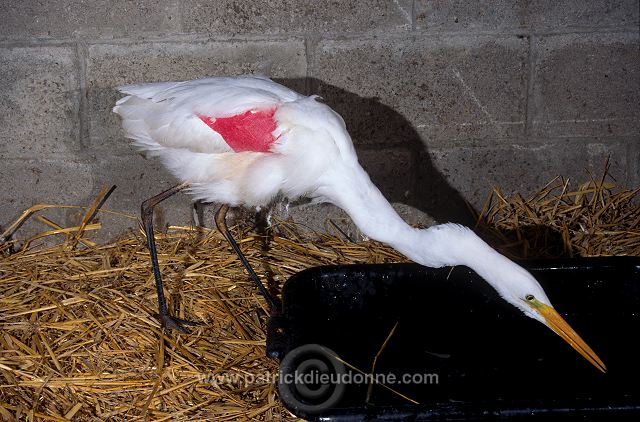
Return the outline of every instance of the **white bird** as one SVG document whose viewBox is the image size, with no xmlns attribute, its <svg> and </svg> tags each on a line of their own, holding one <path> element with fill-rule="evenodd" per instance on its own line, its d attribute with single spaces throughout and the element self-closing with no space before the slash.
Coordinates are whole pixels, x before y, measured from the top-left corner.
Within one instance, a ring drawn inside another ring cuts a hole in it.
<svg viewBox="0 0 640 422">
<path fill-rule="evenodd" d="M 449 223 L 422 229 L 412 228 L 397 214 L 360 165 L 350 136 L 341 117 L 316 96 L 304 96 L 266 78 L 244 76 L 240 77 L 214 77 L 190 81 L 128 85 L 117 88 L 126 96 L 117 101 L 113 111 L 121 116 L 125 133 L 140 149 L 158 157 L 181 184 L 143 203 L 143 217 L 155 272 L 160 306 L 160 320 L 164 326 L 183 330 L 185 322 L 169 315 L 162 291 L 162 284 L 155 254 L 151 218 L 154 205 L 183 188 L 188 189 L 195 199 L 237 206 L 258 207 L 267 206 L 278 197 L 298 198 L 307 197 L 318 203 L 329 202 L 345 210 L 364 235 L 389 245 L 413 261 L 431 267 L 464 265 L 474 270 L 496 290 L 502 298 L 530 317 L 548 326 L 601 371 L 606 372 L 605 364 L 554 309 L 543 289 L 530 273 L 493 249 L 467 227 Z M 224 218 L 226 211 L 224 206 L 216 217 L 217 224 L 242 259 L 244 258 L 226 229 Z M 268 295 L 253 272 L 253 277 L 262 293 Z M 250 266 L 243 260 L 251 274 Z"/>
</svg>

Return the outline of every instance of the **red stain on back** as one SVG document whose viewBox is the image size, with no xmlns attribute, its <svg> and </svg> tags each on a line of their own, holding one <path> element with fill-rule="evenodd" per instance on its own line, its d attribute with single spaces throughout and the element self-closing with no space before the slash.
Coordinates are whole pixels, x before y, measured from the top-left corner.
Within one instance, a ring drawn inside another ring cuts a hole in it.
<svg viewBox="0 0 640 422">
<path fill-rule="evenodd" d="M 244 113 L 233 116 L 220 118 L 198 115 L 199 118 L 212 129 L 221 135 L 227 144 L 236 152 L 248 151 L 259 152 L 268 152 L 275 139 L 272 133 L 276 128 L 276 122 L 272 119 L 276 109 L 256 111 L 248 111 Z"/>
</svg>

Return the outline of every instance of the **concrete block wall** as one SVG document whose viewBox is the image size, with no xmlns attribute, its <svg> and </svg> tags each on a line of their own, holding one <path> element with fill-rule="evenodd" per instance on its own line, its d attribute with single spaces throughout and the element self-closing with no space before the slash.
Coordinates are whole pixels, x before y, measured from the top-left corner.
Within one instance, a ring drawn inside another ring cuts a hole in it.
<svg viewBox="0 0 640 422">
<path fill-rule="evenodd" d="M 26 207 L 41 202 L 88 204 L 103 184 L 119 185 L 107 208 L 137 215 L 140 202 L 175 182 L 155 161 L 145 160 L 121 136 L 119 120 L 109 111 L 118 97 L 114 87 L 126 83 L 189 79 L 212 75 L 263 73 L 296 90 L 319 94 L 344 117 L 357 146 L 361 162 L 389 200 L 405 203 L 440 220 L 465 221 L 465 200 L 478 209 L 494 185 L 527 194 L 558 174 L 584 181 L 588 171 L 599 174 L 607 156 L 611 156 L 613 174 L 623 186 L 640 184 L 640 70 L 638 0 L 516 0 L 512 1 L 412 0 L 281 0 L 257 1 L 223 0 L 50 0 L 5 0 L 0 3 L 0 177 L 0 226 L 6 226 Z M 182 196 L 161 207 L 161 220 L 173 223 L 188 222 L 191 213 L 188 198 Z M 106 234 L 113 235 L 136 223 L 134 219 L 111 216 Z M 66 211 L 59 215 L 61 225 L 72 223 L 78 212 Z M 312 217 L 322 218 L 322 207 Z"/>
</svg>

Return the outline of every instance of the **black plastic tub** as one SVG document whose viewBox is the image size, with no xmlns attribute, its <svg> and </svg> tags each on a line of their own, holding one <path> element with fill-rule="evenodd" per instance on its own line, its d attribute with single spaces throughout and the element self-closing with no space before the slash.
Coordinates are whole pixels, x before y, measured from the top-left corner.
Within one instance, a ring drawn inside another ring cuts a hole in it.
<svg viewBox="0 0 640 422">
<path fill-rule="evenodd" d="M 524 418 L 540 416 L 545 420 L 557 418 L 640 418 L 640 258 L 613 257 L 527 262 L 523 263 L 542 284 L 555 307 L 607 365 L 607 374 L 600 372 L 547 327 L 523 315 L 520 311 L 503 301 L 491 287 L 466 267 L 434 269 L 412 264 L 329 266 L 309 269 L 291 277 L 284 286 L 282 311 L 269 322 L 267 346 L 269 355 L 281 359 L 280 400 L 296 415 L 309 420 L 422 420 L 445 419 Z M 371 371 L 374 358 L 379 352 L 375 372 Z M 309 377 L 294 379 L 293 374 L 305 374 Z M 374 373 L 378 382 L 370 382 Z"/>
</svg>

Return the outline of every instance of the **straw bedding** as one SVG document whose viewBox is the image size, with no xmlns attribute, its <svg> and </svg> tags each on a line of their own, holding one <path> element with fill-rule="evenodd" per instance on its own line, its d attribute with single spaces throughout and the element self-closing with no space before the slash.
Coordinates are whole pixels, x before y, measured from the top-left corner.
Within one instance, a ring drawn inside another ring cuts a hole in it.
<svg viewBox="0 0 640 422">
<path fill-rule="evenodd" d="M 546 186 L 525 200 L 519 193 L 506 198 L 499 188 L 495 189 L 478 217 L 478 231 L 505 253 L 514 257 L 529 258 L 548 258 L 582 256 L 640 255 L 640 187 L 633 189 L 620 189 L 608 175 L 608 166 L 601 177 L 572 188 L 569 180 L 558 177 L 549 182 Z"/>
<path fill-rule="evenodd" d="M 189 334 L 163 333 L 153 315 L 158 306 L 143 233 L 134 230 L 112 243 L 97 246 L 87 238 L 101 225 L 93 218 L 104 197 L 104 191 L 86 211 L 80 227 L 62 228 L 46 218 L 47 205 L 36 207 L 39 220 L 51 229 L 43 235 L 60 238 L 54 247 L 39 246 L 40 238 L 18 247 L 9 239 L 0 245 L 0 420 L 251 420 L 294 419 L 278 402 L 274 381 L 278 364 L 265 357 L 265 326 L 268 310 L 223 237 L 216 231 L 203 228 L 171 227 L 157 236 L 160 263 L 171 308 L 178 316 L 204 323 Z M 557 179 L 526 200 L 518 195 L 506 196 L 497 188 L 478 217 L 479 231 L 512 256 L 605 255 L 640 255 L 640 207 L 633 201 L 639 190 L 619 190 L 605 176 L 572 189 L 561 179 Z M 373 241 L 353 243 L 338 235 L 311 234 L 287 222 L 276 222 L 269 238 L 257 236 L 244 226 L 232 229 L 248 258 L 268 286 L 276 292 L 288 277 L 302 269 L 324 264 L 404 261 L 403 257 L 385 246 Z"/>
</svg>

